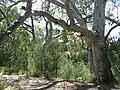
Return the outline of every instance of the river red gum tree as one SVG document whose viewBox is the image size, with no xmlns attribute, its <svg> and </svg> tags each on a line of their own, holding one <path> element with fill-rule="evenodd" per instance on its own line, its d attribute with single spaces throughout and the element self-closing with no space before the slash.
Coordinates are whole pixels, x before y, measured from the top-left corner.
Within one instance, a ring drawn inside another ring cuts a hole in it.
<svg viewBox="0 0 120 90">
<path fill-rule="evenodd" d="M 66 9 L 68 16 L 70 19 L 70 25 L 68 25 L 65 21 L 61 20 L 59 20 L 55 18 L 49 14 L 45 12 L 39 11 L 35 11 L 35 13 L 33 13 L 33 15 L 38 16 L 42 16 L 46 17 L 52 22 L 61 26 L 66 30 L 71 30 L 71 31 L 80 33 L 84 36 L 83 37 L 87 38 L 90 46 L 91 46 L 91 50 L 92 66 L 94 71 L 95 79 L 96 83 L 98 84 L 109 83 L 114 82 L 115 79 L 114 78 L 111 70 L 111 66 L 107 55 L 107 49 L 105 45 L 105 38 L 104 34 L 105 26 L 105 9 L 106 1 L 104 0 L 94 0 L 94 4 L 93 21 L 93 30 L 95 33 L 87 29 L 87 27 L 84 22 L 82 18 L 79 14 L 79 13 L 73 5 L 71 1 L 69 0 L 68 1 L 66 0 L 67 3 L 63 4 L 67 6 L 63 7 Z M 80 26 L 74 25 L 74 19 L 75 19 L 79 22 Z M 74 13 L 71 13 L 72 12 Z"/>
<path fill-rule="evenodd" d="M 93 30 L 88 30 L 86 23 L 85 23 L 83 18 L 81 14 L 74 4 L 74 0 L 45 0 L 48 1 L 50 3 L 52 3 L 66 10 L 67 15 L 70 21 L 70 24 L 69 24 L 63 20 L 53 17 L 52 15 L 47 12 L 42 11 L 38 11 L 34 10 L 33 14 L 31 11 L 32 5 L 32 0 L 23 0 L 23 2 L 27 2 L 25 11 L 26 10 L 25 14 L 18 19 L 14 24 L 9 27 L 8 28 L 9 31 L 11 31 L 11 33 L 15 30 L 21 25 L 23 24 L 26 19 L 32 16 L 39 17 L 46 17 L 49 21 L 61 26 L 64 30 L 67 30 L 75 32 L 81 33 L 82 37 L 83 37 L 87 40 L 88 44 L 91 49 L 90 56 L 91 63 L 93 70 L 95 78 L 95 80 L 97 84 L 110 83 L 114 82 L 115 78 L 114 80 L 113 74 L 111 70 L 111 66 L 107 55 L 106 41 L 104 33 L 105 29 L 105 18 L 106 18 L 111 21 L 115 23 L 117 23 L 118 22 L 114 20 L 109 18 L 105 17 L 105 10 L 106 0 L 94 0 L 94 11 L 92 15 L 88 16 L 89 17 L 93 17 Z M 8 32 L 6 32 L 6 34 L 0 33 L 0 44 L 4 38 L 5 38 Z M 76 20 L 78 24 L 75 24 L 75 20 Z M 18 3 L 20 2 L 15 2 Z M 15 3 L 14 5 L 16 5 Z"/>
</svg>

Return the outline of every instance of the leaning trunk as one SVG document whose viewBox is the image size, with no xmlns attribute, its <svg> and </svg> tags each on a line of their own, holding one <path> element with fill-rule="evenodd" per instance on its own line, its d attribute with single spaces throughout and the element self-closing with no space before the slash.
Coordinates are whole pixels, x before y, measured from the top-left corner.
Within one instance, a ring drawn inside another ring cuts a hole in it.
<svg viewBox="0 0 120 90">
<path fill-rule="evenodd" d="M 92 59 L 93 65 L 92 63 L 94 70 L 93 68 L 94 72 L 95 78 L 97 84 L 110 83 L 114 81 L 114 79 L 111 69 L 110 63 L 108 58 L 107 57 L 107 52 L 105 46 L 104 36 L 105 22 L 105 7 L 106 1 L 104 0 L 94 0 L 94 6 L 93 21 L 93 29 L 96 33 L 97 37 L 96 41 L 95 39 L 94 42 L 91 43 L 92 55 Z"/>
</svg>

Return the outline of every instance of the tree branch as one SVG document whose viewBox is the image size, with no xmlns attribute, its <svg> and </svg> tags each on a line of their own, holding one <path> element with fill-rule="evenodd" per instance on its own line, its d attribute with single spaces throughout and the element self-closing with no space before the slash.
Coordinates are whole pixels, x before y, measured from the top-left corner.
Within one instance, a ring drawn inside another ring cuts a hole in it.
<svg viewBox="0 0 120 90">
<path fill-rule="evenodd" d="M 110 29 L 105 37 L 105 41 L 106 41 L 108 37 L 112 31 L 112 30 L 118 26 L 120 26 L 120 22 L 117 21 L 109 17 L 105 16 L 105 20 L 106 19 L 112 22 L 113 23 L 117 24 Z M 85 17 L 84 19 L 86 22 L 87 19 L 92 17 L 92 15 L 89 15 Z"/>
<path fill-rule="evenodd" d="M 0 23 L 5 17 L 6 19 L 6 16 L 0 7 L 0 15 L 1 13 L 0 18 Z M 2 16 L 3 14 L 3 18 Z"/>
<path fill-rule="evenodd" d="M 2 10 L 3 9 L 0 9 L 0 13 L 3 15 L 3 19 L 2 17 L 0 21 L 4 19 L 6 19 L 7 26 L 11 25 L 10 24 L 10 22 L 8 18 Z"/>
<path fill-rule="evenodd" d="M 105 39 L 106 41 L 108 37 L 112 31 L 112 30 L 118 26 L 120 26 L 120 23 L 117 24 L 111 28 L 105 37 Z"/>
<path fill-rule="evenodd" d="M 119 22 L 109 17 L 105 16 L 105 20 L 106 19 L 112 22 L 113 23 L 118 24 Z M 120 26 L 120 25 L 119 24 L 119 26 Z"/>
<path fill-rule="evenodd" d="M 27 0 L 18 0 L 17 2 L 13 2 L 15 3 L 8 7 L 7 13 L 8 12 L 9 12 L 12 7 L 20 3 L 21 2 L 25 2 Z"/>
<path fill-rule="evenodd" d="M 87 28 L 87 27 L 82 16 L 79 11 L 73 3 L 71 3 L 72 5 L 74 16 L 74 17 L 80 25 L 81 25 Z"/>
<path fill-rule="evenodd" d="M 86 28 L 87 27 L 79 26 L 76 25 L 72 26 L 68 25 L 64 20 L 60 20 L 56 18 L 55 18 L 46 12 L 40 11 L 36 11 L 31 15 L 36 16 L 43 16 L 47 18 L 48 18 L 48 20 L 54 23 L 59 25 L 66 30 L 72 31 L 75 32 L 82 33 L 82 35 L 90 39 L 92 40 L 90 41 L 94 41 L 97 37 L 94 33 Z"/>
<path fill-rule="evenodd" d="M 68 16 L 70 20 L 70 25 L 74 25 L 75 23 L 72 11 L 71 6 L 71 0 L 65 0 L 65 6 Z"/>
<path fill-rule="evenodd" d="M 33 38 L 34 41 L 35 39 L 35 31 L 34 24 L 34 20 L 32 16 L 30 17 L 31 19 L 31 23 L 32 27 L 31 27 Z"/>
<path fill-rule="evenodd" d="M 6 31 L 7 34 L 8 32 L 8 31 L 12 33 L 13 32 L 21 25 L 22 25 L 27 18 L 31 16 L 31 12 L 32 4 L 32 0 L 26 0 L 27 5 L 26 6 L 26 11 L 24 15 L 20 17 L 19 18 L 16 23 L 15 21 L 14 24 L 9 27 L 8 28 Z M 0 44 L 3 40 L 4 39 L 8 36 L 7 35 L 0 32 Z"/>
<path fill-rule="evenodd" d="M 32 30 L 31 32 L 27 27 L 23 26 L 21 27 L 24 28 L 24 29 L 32 34 Z M 24 25 L 25 25 L 25 24 L 24 23 Z"/>
<path fill-rule="evenodd" d="M 74 33 L 69 33 L 71 34 L 67 33 L 60 33 L 60 34 L 53 36 L 54 37 L 51 39 L 55 39 L 63 35 L 63 34 L 68 35 L 74 35 Z"/>
<path fill-rule="evenodd" d="M 9 18 L 9 15 L 8 14 L 12 7 L 13 7 L 21 2 L 25 2 L 27 0 L 18 0 L 16 3 L 15 0 L 13 5 L 12 3 L 12 5 L 8 7 L 6 14 L 6 18 L 7 26 L 10 26 L 11 23 L 10 22 L 8 18 Z"/>
<path fill-rule="evenodd" d="M 56 0 L 46 0 L 49 2 L 54 4 L 63 8 L 65 8 L 65 5 Z"/>
<path fill-rule="evenodd" d="M 53 32 L 53 27 L 51 22 L 46 18 L 44 18 L 44 19 L 46 23 L 46 31 L 45 40 L 45 44 L 51 41 L 52 40 Z M 47 10 L 46 8 L 46 12 L 50 12 L 50 6 L 51 2 L 50 4 L 49 0 L 46 6 Z"/>
<path fill-rule="evenodd" d="M 112 22 L 113 23 L 118 24 L 119 22 L 109 17 L 105 16 L 105 20 L 106 19 Z M 92 15 L 89 15 L 84 18 L 83 18 L 86 22 L 87 19 L 92 17 Z M 120 26 L 119 24 L 118 26 Z"/>
<path fill-rule="evenodd" d="M 36 88 L 39 90 L 44 90 L 48 89 L 52 87 L 58 83 L 64 82 L 75 83 L 73 84 L 80 83 L 84 84 L 86 83 L 82 81 L 72 80 L 62 80 L 58 81 L 55 81 L 51 83 L 48 83 L 48 85 L 45 85 L 41 87 Z"/>
<path fill-rule="evenodd" d="M 36 11 L 31 15 L 36 16 L 42 16 L 48 18 L 49 21 L 59 25 L 65 29 L 68 30 L 70 29 L 69 25 L 63 20 L 59 20 L 56 18 L 55 18 L 46 12 L 42 11 Z"/>
<path fill-rule="evenodd" d="M 33 38 L 35 39 L 35 37 L 34 34 L 35 32 L 34 32 L 35 30 L 34 30 L 34 25 L 31 26 L 31 25 L 25 23 L 22 24 L 25 25 L 25 26 L 23 26 L 24 29 L 28 31 L 33 35 Z M 31 30 L 27 30 L 29 27 Z M 25 28 L 28 27 L 28 28 Z M 25 27 L 25 26 L 27 26 Z"/>
<path fill-rule="evenodd" d="M 87 26 L 85 24 L 84 19 L 83 19 L 81 14 L 80 14 L 78 9 L 74 6 L 73 2 L 71 0 L 71 5 L 72 9 L 71 7 L 72 10 L 69 12 L 73 13 L 74 18 L 76 19 L 79 24 L 87 28 Z M 46 0 L 56 5 L 61 7 L 62 8 L 66 9 L 67 10 L 65 6 L 65 4 L 63 4 L 56 0 Z M 64 0 L 61 0 L 61 1 L 65 3 Z M 68 13 L 68 18 L 70 16 Z"/>
</svg>

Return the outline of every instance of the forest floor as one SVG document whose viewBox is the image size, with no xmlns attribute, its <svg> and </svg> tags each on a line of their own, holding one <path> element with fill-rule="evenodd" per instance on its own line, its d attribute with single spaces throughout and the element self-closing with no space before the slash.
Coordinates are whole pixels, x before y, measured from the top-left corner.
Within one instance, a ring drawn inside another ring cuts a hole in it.
<svg viewBox="0 0 120 90">
<path fill-rule="evenodd" d="M 112 88 L 112 86 L 110 85 L 105 85 L 97 86 L 92 83 L 86 83 L 82 81 L 68 80 L 64 80 L 56 79 L 53 81 L 49 81 L 44 79 L 44 78 L 28 77 L 24 75 L 2 75 L 1 73 L 0 78 L 0 90 L 120 90 L 120 88 Z"/>
</svg>

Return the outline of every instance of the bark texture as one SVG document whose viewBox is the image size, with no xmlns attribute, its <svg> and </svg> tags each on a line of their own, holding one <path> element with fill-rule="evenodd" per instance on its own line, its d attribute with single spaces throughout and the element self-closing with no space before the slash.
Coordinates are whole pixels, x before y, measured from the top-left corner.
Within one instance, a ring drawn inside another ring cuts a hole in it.
<svg viewBox="0 0 120 90">
<path fill-rule="evenodd" d="M 114 81 L 114 78 L 111 70 L 111 66 L 109 60 L 107 56 L 107 50 L 105 46 L 104 32 L 105 26 L 105 7 L 106 1 L 104 0 L 94 0 L 94 6 L 93 21 L 93 29 L 96 33 L 97 37 L 97 40 L 93 41 L 91 47 L 92 45 L 92 52 L 93 62 L 92 60 L 93 64 L 92 63 L 94 70 L 94 71 L 96 82 L 97 84 L 110 83 Z"/>
</svg>

